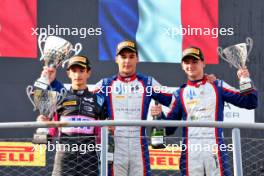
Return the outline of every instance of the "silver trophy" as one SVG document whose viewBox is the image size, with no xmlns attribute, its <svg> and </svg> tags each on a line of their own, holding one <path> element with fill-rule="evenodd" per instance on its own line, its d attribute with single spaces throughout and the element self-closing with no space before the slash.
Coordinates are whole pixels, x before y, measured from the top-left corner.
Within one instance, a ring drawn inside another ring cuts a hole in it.
<svg viewBox="0 0 264 176">
<path fill-rule="evenodd" d="M 26 91 L 28 97 L 34 108 L 34 111 L 38 110 L 40 114 L 41 114 L 52 119 L 53 114 L 56 112 L 58 106 L 64 99 L 66 95 L 67 91 L 67 90 L 63 88 L 60 92 L 49 90 L 36 89 L 32 86 L 28 86 Z M 33 137 L 33 143 L 37 143 L 38 144 L 43 143 L 47 143 L 48 139 L 48 128 L 38 128 L 35 133 Z"/>
<path fill-rule="evenodd" d="M 68 41 L 60 37 L 54 36 L 47 36 L 46 32 L 39 35 L 38 41 L 38 45 L 41 53 L 41 57 L 39 61 L 44 60 L 45 66 L 49 67 L 53 67 L 55 68 L 59 67 L 61 63 L 65 62 L 67 60 L 72 56 L 77 55 L 82 49 L 82 45 L 79 43 L 76 44 L 75 47 Z M 42 89 L 48 89 L 49 83 L 49 79 L 47 75 L 42 75 L 34 84 L 34 86 L 39 88 Z M 41 48 L 44 43 L 44 49 Z"/>
<path fill-rule="evenodd" d="M 246 68 L 246 62 L 250 61 L 248 57 L 252 49 L 253 45 L 253 40 L 249 37 L 246 38 L 246 43 L 241 43 L 227 47 L 228 48 L 223 49 L 220 47 L 218 47 L 218 53 L 221 58 L 226 61 L 231 65 L 229 66 L 233 66 L 238 69 L 242 68 Z M 240 91 L 242 92 L 246 92 L 252 90 L 253 88 L 252 82 L 250 78 L 249 77 L 243 78 L 245 77 L 241 77 L 239 82 L 240 84 Z"/>
<path fill-rule="evenodd" d="M 62 63 L 64 61 L 68 60 L 72 56 L 76 55 L 82 50 L 82 45 L 79 43 L 76 44 L 75 47 L 68 41 L 60 37 L 54 36 L 48 36 L 44 33 L 41 33 L 38 39 L 38 45 L 40 49 L 41 55 L 40 60 L 44 60 L 45 66 L 49 67 L 58 68 Z M 50 84 L 48 75 L 43 75 L 35 81 L 34 86 L 29 85 L 26 90 L 29 99 L 34 106 L 34 110 L 38 110 L 40 114 L 48 117 L 51 119 L 58 106 L 66 95 L 66 89 L 62 89 L 61 92 L 57 92 L 50 89 Z M 33 138 L 33 143 L 46 143 L 47 139 L 48 129 L 46 128 L 38 128 Z M 44 43 L 44 49 L 41 48 Z"/>
</svg>

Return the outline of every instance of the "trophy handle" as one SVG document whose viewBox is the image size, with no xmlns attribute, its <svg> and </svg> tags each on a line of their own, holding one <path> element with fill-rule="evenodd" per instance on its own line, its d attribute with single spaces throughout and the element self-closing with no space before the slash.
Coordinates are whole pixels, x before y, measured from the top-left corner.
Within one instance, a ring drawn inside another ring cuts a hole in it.
<svg viewBox="0 0 264 176">
<path fill-rule="evenodd" d="M 219 56 L 223 59 L 224 59 L 222 47 L 217 47 L 217 51 Z"/>
<path fill-rule="evenodd" d="M 70 60 L 68 59 L 67 59 L 63 61 L 62 64 L 62 68 L 64 68 L 66 63 Z"/>
<path fill-rule="evenodd" d="M 45 42 L 47 38 L 47 34 L 45 33 L 41 33 L 38 38 L 38 46 L 41 53 L 40 61 L 44 59 L 44 51 L 43 53 L 44 49 L 43 47 L 42 49 L 42 43 L 44 43 Z"/>
<path fill-rule="evenodd" d="M 253 39 L 249 37 L 247 37 L 246 40 L 246 44 L 249 48 L 247 56 L 247 59 L 252 50 L 253 46 Z"/>
<path fill-rule="evenodd" d="M 37 109 L 35 104 L 31 97 L 32 94 L 34 94 L 33 87 L 34 86 L 27 86 L 26 91 L 28 97 L 34 108 L 33 110 L 36 111 L 36 109 Z"/>
<path fill-rule="evenodd" d="M 82 49 L 82 44 L 81 43 L 78 43 L 74 45 L 76 46 L 71 50 L 74 51 L 74 55 L 78 55 Z"/>
<path fill-rule="evenodd" d="M 232 67 L 232 65 L 229 61 L 229 60 L 225 58 L 223 54 L 223 50 L 222 47 L 217 47 L 217 51 L 219 56 L 224 60 L 229 63 L 230 67 Z"/>
</svg>

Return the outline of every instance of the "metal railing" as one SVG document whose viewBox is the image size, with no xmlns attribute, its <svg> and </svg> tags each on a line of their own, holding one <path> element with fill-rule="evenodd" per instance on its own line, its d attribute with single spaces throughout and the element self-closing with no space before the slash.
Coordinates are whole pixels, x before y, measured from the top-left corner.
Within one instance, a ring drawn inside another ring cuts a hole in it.
<svg viewBox="0 0 264 176">
<path fill-rule="evenodd" d="M 62 127 L 95 126 L 143 126 L 148 127 L 146 126 L 152 127 L 150 126 L 172 127 L 207 127 L 226 128 L 230 128 L 251 129 L 259 129 L 263 130 L 264 128 L 264 123 L 245 123 L 223 122 L 199 122 L 177 121 L 168 121 L 170 120 L 156 121 L 137 120 L 131 121 L 122 120 L 116 121 L 108 120 L 98 121 L 73 122 L 61 122 L 57 121 L 47 122 L 8 122 L 0 123 L 0 129 L 7 128 L 43 128 L 58 127 Z"/>
<path fill-rule="evenodd" d="M 176 121 L 140 121 L 142 120 L 134 121 L 115 121 L 107 120 L 105 121 L 97 121 L 75 122 L 66 122 L 68 123 L 62 122 L 10 122 L 0 123 L 0 129 L 9 128 L 39 128 L 62 127 L 70 127 L 93 126 L 102 126 L 101 141 L 102 141 L 101 146 L 101 170 L 100 172 L 102 176 L 107 175 L 108 164 L 107 160 L 108 130 L 108 126 L 142 126 L 149 127 L 153 126 L 172 127 L 193 127 L 226 128 L 232 128 L 233 153 L 233 164 L 234 172 L 233 170 L 235 176 L 243 176 L 242 159 L 241 150 L 240 129 L 253 129 L 264 130 L 264 123 L 251 123 L 253 124 L 248 123 L 214 122 L 198 122 Z"/>
</svg>

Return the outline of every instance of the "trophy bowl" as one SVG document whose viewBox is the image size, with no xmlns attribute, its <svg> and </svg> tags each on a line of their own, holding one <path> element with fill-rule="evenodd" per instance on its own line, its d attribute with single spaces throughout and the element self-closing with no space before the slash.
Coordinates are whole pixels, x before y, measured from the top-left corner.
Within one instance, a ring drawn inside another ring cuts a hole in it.
<svg viewBox="0 0 264 176">
<path fill-rule="evenodd" d="M 47 36 L 46 33 L 41 33 L 38 39 L 38 45 L 40 49 L 41 55 L 40 61 L 44 59 L 45 65 L 49 67 L 57 67 L 61 64 L 63 60 L 67 60 L 68 59 L 72 56 L 79 54 L 82 49 L 82 45 L 79 43 L 77 43 L 73 48 L 73 45 L 68 41 L 60 37 L 56 36 Z M 42 47 L 44 44 L 44 48 Z"/>
<path fill-rule="evenodd" d="M 246 68 L 246 62 L 250 61 L 248 57 L 251 52 L 253 45 L 253 40 L 249 37 L 247 38 L 246 39 L 246 43 L 241 43 L 230 46 L 223 49 L 220 47 L 218 47 L 218 53 L 220 57 L 224 60 L 229 63 L 230 66 L 233 66 L 238 69 L 245 68 Z M 252 90 L 253 88 L 252 82 L 250 78 L 248 77 L 241 77 L 240 80 L 240 91 L 243 92 L 247 92 Z"/>
</svg>

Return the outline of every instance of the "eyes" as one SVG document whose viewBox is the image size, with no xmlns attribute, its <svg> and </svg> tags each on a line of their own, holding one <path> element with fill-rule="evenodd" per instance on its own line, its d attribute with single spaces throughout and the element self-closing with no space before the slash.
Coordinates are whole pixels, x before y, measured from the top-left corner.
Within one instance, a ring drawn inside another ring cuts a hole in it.
<svg viewBox="0 0 264 176">
<path fill-rule="evenodd" d="M 86 69 L 84 68 L 73 68 L 70 70 L 74 73 L 78 73 L 76 72 L 82 73 L 86 72 Z"/>
<path fill-rule="evenodd" d="M 185 64 L 198 64 L 199 62 L 199 60 L 195 59 L 196 60 L 191 59 L 188 59 L 183 61 L 184 63 Z"/>
<path fill-rule="evenodd" d="M 135 53 L 132 53 L 128 54 L 122 54 L 120 55 L 121 59 L 132 59 L 136 58 L 136 54 Z"/>
</svg>

